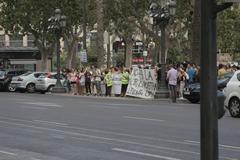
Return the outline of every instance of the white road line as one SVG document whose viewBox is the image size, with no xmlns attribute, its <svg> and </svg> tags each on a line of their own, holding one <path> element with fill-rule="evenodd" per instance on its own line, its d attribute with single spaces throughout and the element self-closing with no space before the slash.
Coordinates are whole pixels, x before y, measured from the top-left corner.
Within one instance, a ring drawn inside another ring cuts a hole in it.
<svg viewBox="0 0 240 160">
<path fill-rule="evenodd" d="M 52 103 L 48 103 L 36 102 L 16 102 L 20 104 L 33 105 L 45 107 L 50 107 L 63 108 L 63 106 L 61 105 L 56 104 Z"/>
<path fill-rule="evenodd" d="M 37 120 L 33 120 L 33 122 L 45 123 L 50 124 L 59 125 L 63 126 L 67 126 L 69 124 L 63 123 L 53 122 L 49 121 Z"/>
<path fill-rule="evenodd" d="M 38 107 L 24 106 L 20 106 L 21 108 L 28 109 L 32 109 L 43 110 L 47 110 L 49 108 Z"/>
<path fill-rule="evenodd" d="M 113 151 L 116 151 L 121 152 L 134 154 L 144 156 L 150 157 L 157 158 L 164 160 L 180 160 L 182 159 L 172 158 L 174 157 L 169 157 L 158 155 L 147 153 L 135 151 L 129 150 L 118 148 L 112 148 Z"/>
<path fill-rule="evenodd" d="M 31 158 L 31 160 L 40 160 L 42 159 L 35 158 Z"/>
<path fill-rule="evenodd" d="M 225 145 L 219 144 L 220 147 L 232 149 L 240 150 L 240 147 L 236 146 Z M 197 141 L 185 140 L 184 141 L 184 142 L 193 143 L 194 144 L 198 144 L 199 146 L 200 142 Z"/>
<path fill-rule="evenodd" d="M 131 104 L 103 104 L 106 105 L 119 106 L 142 106 L 144 105 Z"/>
<path fill-rule="evenodd" d="M 17 154 L 5 151 L 0 150 L 0 153 L 12 156 L 16 156 Z"/>
<path fill-rule="evenodd" d="M 152 121 L 163 122 L 164 120 L 157 119 L 153 119 L 140 117 L 134 117 L 128 116 L 124 116 L 124 118 L 131 119 L 141 120 Z"/>
</svg>

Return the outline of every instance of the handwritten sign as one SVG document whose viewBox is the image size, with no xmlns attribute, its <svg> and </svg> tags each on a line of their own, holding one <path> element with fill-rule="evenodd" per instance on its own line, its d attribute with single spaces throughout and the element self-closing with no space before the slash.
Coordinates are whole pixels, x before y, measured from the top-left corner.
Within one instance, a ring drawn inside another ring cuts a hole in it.
<svg viewBox="0 0 240 160">
<path fill-rule="evenodd" d="M 132 72 L 131 75 L 131 77 L 128 86 L 126 95 L 136 97 L 148 99 L 153 99 L 156 91 L 156 78 L 155 71 L 150 69 L 142 69 L 135 67 Z"/>
</svg>

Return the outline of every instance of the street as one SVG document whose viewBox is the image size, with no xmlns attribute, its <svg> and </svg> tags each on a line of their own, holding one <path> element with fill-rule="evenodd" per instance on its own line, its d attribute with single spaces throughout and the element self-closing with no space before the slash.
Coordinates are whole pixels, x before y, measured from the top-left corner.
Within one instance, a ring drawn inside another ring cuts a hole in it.
<svg viewBox="0 0 240 160">
<path fill-rule="evenodd" d="M 36 94 L 7 93 L 0 92 L 0 160 L 200 160 L 200 108 L 199 104 L 191 104 L 179 102 L 175 104 L 162 100 L 146 100 L 131 98 L 113 98 L 67 96 L 47 94 L 46 95 Z M 223 118 L 219 120 L 219 153 L 220 160 L 240 160 L 240 119 L 231 118 L 228 111 Z"/>
</svg>

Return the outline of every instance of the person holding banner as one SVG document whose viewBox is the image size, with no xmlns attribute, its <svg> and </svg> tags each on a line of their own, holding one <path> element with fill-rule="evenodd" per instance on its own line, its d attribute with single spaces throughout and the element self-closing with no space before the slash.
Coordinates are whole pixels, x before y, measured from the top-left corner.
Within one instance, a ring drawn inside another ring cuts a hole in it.
<svg viewBox="0 0 240 160">
<path fill-rule="evenodd" d="M 116 96 L 120 96 L 121 94 L 122 81 L 121 80 L 122 77 L 120 71 L 119 73 L 119 69 L 116 67 L 115 66 L 114 71 L 112 75 L 113 86 L 112 87 L 112 94 L 114 94 Z"/>
</svg>

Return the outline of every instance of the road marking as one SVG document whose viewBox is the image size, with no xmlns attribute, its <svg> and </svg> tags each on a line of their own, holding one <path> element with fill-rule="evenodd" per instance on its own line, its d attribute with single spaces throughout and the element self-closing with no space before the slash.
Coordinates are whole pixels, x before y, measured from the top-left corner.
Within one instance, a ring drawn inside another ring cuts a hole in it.
<svg viewBox="0 0 240 160">
<path fill-rule="evenodd" d="M 13 156 L 16 156 L 17 154 L 5 151 L 0 150 L 0 153 Z"/>
<path fill-rule="evenodd" d="M 174 157 L 169 157 L 158 155 L 147 153 L 135 151 L 129 150 L 118 148 L 112 148 L 113 151 L 115 151 L 127 153 L 135 154 L 143 156 L 151 157 L 156 158 L 167 160 L 180 160 L 182 159 L 172 158 Z"/>
<path fill-rule="evenodd" d="M 20 104 L 33 105 L 45 107 L 50 107 L 63 108 L 63 106 L 61 105 L 56 104 L 52 103 L 37 102 L 16 102 Z"/>
<path fill-rule="evenodd" d="M 219 144 L 220 147 L 232 149 L 240 150 L 240 147 L 236 146 L 225 145 Z M 195 144 L 199 144 L 201 143 L 197 141 L 185 140 L 183 141 L 186 142 Z"/>
<path fill-rule="evenodd" d="M 141 120 L 152 121 L 163 122 L 164 120 L 157 119 L 153 119 L 140 117 L 134 117 L 128 116 L 124 116 L 124 118 L 131 119 Z"/>
<path fill-rule="evenodd" d="M 21 108 L 30 109 L 44 110 L 47 110 L 49 108 L 38 107 L 24 106 L 20 106 Z"/>
<path fill-rule="evenodd" d="M 49 121 L 37 120 L 33 120 L 33 122 L 45 123 L 50 124 L 59 125 L 63 126 L 67 126 L 69 124 L 63 123 L 53 122 Z"/>
<path fill-rule="evenodd" d="M 106 105 L 119 106 L 141 106 L 143 105 L 133 104 L 103 104 Z"/>
<path fill-rule="evenodd" d="M 50 128 L 42 127 L 38 127 L 33 125 L 29 125 L 17 123 L 10 122 L 0 121 L 2 123 L 13 125 L 22 126 L 30 128 L 38 129 L 47 131 L 51 131 L 58 132 L 63 134 L 67 134 L 73 136 L 79 136 L 89 138 L 103 140 L 111 141 L 121 143 L 129 144 L 133 145 L 137 145 L 145 147 L 160 149 L 171 151 L 186 153 L 197 155 L 199 155 L 199 153 L 198 152 L 194 152 L 185 150 L 171 148 L 158 146 L 156 145 L 140 143 L 127 140 L 113 139 L 115 138 L 109 138 L 97 136 L 87 134 L 83 134 L 76 132 L 66 131 Z"/>
<path fill-rule="evenodd" d="M 35 158 L 31 158 L 31 160 L 40 160 L 42 159 Z"/>
</svg>

